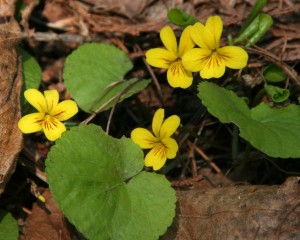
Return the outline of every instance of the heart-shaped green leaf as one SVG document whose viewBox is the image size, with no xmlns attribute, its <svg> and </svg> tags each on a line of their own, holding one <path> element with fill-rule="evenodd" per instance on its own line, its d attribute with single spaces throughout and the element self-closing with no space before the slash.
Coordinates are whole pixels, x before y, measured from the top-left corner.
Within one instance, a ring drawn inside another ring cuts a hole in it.
<svg viewBox="0 0 300 240">
<path fill-rule="evenodd" d="M 128 138 L 117 139 L 110 137 L 99 127 L 95 125 L 82 125 L 73 128 L 62 136 L 51 149 L 46 162 L 46 169 L 49 185 L 54 198 L 60 208 L 71 222 L 89 239 L 144 239 L 148 240 L 156 239 L 163 234 L 171 223 L 175 213 L 175 204 L 176 200 L 175 191 L 171 188 L 169 183 L 164 176 L 154 173 L 142 172 L 144 162 L 142 150 Z"/>
<path fill-rule="evenodd" d="M 222 123 L 234 123 L 240 128 L 240 136 L 248 141 L 256 148 L 270 156 L 274 157 L 289 158 L 300 158 L 300 150 L 299 146 L 300 138 L 300 106 L 291 104 L 285 107 L 277 108 L 270 108 L 267 104 L 263 103 L 250 110 L 243 100 L 240 98 L 233 92 L 220 87 L 213 83 L 207 82 L 201 82 L 198 87 L 199 92 L 198 95 L 202 102 L 207 108 L 210 113 L 219 119 Z"/>
<path fill-rule="evenodd" d="M 169 10 L 167 15 L 170 22 L 174 23 L 174 24 L 182 27 L 186 27 L 190 25 L 194 25 L 197 21 L 198 22 L 197 18 L 188 14 L 181 10 L 176 8 L 173 8 Z"/>
<path fill-rule="evenodd" d="M 287 77 L 287 75 L 283 72 L 281 68 L 274 64 L 271 64 L 263 68 L 263 74 L 265 78 L 268 82 L 280 82 L 286 79 Z"/>
<path fill-rule="evenodd" d="M 104 110 L 108 109 L 116 104 L 116 100 L 120 101 L 130 96 L 144 88 L 149 84 L 149 80 L 139 80 L 131 79 L 125 82 L 124 77 L 127 72 L 132 69 L 133 65 L 124 52 L 112 45 L 103 43 L 88 43 L 81 46 L 70 54 L 67 58 L 65 63 L 63 76 L 66 86 L 72 97 L 77 103 L 81 109 L 89 113 L 93 112 L 105 104 Z M 119 99 L 118 95 L 119 93 L 121 97 Z"/>
<path fill-rule="evenodd" d="M 23 81 L 21 97 L 21 104 L 24 109 L 26 102 L 26 101 L 24 97 L 24 91 L 30 88 L 38 89 L 40 85 L 41 81 L 42 72 L 40 67 L 38 63 L 31 55 L 21 48 L 19 48 L 22 58 L 22 65 Z"/>
<path fill-rule="evenodd" d="M 18 239 L 19 235 L 18 231 L 19 231 L 18 225 L 16 219 L 14 219 L 12 215 L 9 213 L 3 210 L 0 210 L 0 239 L 10 240 L 14 240 Z"/>
</svg>

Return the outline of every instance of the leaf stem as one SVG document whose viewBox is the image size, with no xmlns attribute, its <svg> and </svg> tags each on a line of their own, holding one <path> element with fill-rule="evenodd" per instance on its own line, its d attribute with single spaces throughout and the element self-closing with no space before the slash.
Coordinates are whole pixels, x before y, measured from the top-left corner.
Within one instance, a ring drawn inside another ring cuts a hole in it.
<svg viewBox="0 0 300 240">
<path fill-rule="evenodd" d="M 140 79 L 137 79 L 134 81 L 125 88 L 118 94 L 113 97 L 103 104 L 87 118 L 83 121 L 82 120 L 81 124 L 87 124 L 94 118 L 102 111 L 111 103 L 114 101 L 116 102 L 116 104 L 119 102 L 120 98 L 126 94 L 139 80 Z"/>
</svg>

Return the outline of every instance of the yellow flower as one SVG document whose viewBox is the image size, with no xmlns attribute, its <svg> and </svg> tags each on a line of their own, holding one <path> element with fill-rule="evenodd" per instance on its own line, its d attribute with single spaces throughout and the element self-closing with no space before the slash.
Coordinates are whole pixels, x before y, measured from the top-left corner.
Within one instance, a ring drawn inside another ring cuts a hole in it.
<svg viewBox="0 0 300 240">
<path fill-rule="evenodd" d="M 29 89 L 24 92 L 25 99 L 39 112 L 29 114 L 23 117 L 19 120 L 18 125 L 19 129 L 24 133 L 30 133 L 37 132 L 43 130 L 46 136 L 49 140 L 54 141 L 59 138 L 64 131 L 66 131 L 66 127 L 64 125 L 61 121 L 65 121 L 75 115 L 78 111 L 77 105 L 74 101 L 70 100 L 66 100 L 59 103 L 59 95 L 57 90 L 50 90 L 44 91 L 44 95 L 36 89 Z"/>
<path fill-rule="evenodd" d="M 177 115 L 173 115 L 169 117 L 164 121 L 164 109 L 158 109 L 155 114 L 153 118 L 152 124 L 152 128 L 153 134 L 148 130 L 144 128 L 138 128 L 134 129 L 131 133 L 131 137 L 133 141 L 137 144 L 143 149 L 151 149 L 145 157 L 145 166 L 149 167 L 153 167 L 154 170 L 159 170 L 165 163 L 167 159 L 174 159 L 178 150 L 178 143 L 170 136 L 175 132 L 178 127 L 180 123 L 180 119 Z"/>
<path fill-rule="evenodd" d="M 159 48 L 151 49 L 146 52 L 146 60 L 149 65 L 160 68 L 168 69 L 167 74 L 167 78 L 170 85 L 174 88 L 178 87 L 183 88 L 188 88 L 192 83 L 193 78 L 192 73 L 184 68 L 182 64 L 182 58 L 185 53 L 189 50 L 193 48 L 195 44 L 191 39 L 190 34 L 191 26 L 186 27 L 182 33 L 180 39 L 178 47 L 176 37 L 171 27 L 167 26 L 160 31 L 160 38 L 166 48 Z"/>
<path fill-rule="evenodd" d="M 219 78 L 224 75 L 226 67 L 234 69 L 240 69 L 244 68 L 247 64 L 248 59 L 248 55 L 246 51 L 239 47 L 235 46 L 231 46 L 219 47 L 219 44 L 223 28 L 223 24 L 222 19 L 218 16 L 212 16 L 214 17 L 209 17 L 204 27 L 203 23 L 195 23 L 190 31 L 191 36 L 192 40 L 201 48 L 195 48 L 188 51 L 183 57 L 182 63 L 185 68 L 190 71 L 195 72 L 200 72 L 200 76 L 204 79 L 215 78 Z"/>
</svg>

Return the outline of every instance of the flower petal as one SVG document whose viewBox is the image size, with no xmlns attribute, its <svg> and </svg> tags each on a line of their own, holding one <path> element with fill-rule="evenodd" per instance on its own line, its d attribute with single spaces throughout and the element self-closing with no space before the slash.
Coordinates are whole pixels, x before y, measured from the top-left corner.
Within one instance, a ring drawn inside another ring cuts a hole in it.
<svg viewBox="0 0 300 240">
<path fill-rule="evenodd" d="M 183 31 L 180 38 L 178 52 L 178 56 L 180 57 L 184 55 L 184 53 L 191 49 L 195 46 L 195 44 L 191 38 L 190 33 L 192 26 L 187 26 Z"/>
<path fill-rule="evenodd" d="M 168 138 L 174 133 L 179 126 L 180 122 L 180 118 L 176 115 L 171 115 L 173 116 L 168 117 L 163 123 L 161 127 L 160 132 L 159 138 L 161 139 Z"/>
<path fill-rule="evenodd" d="M 166 154 L 168 159 L 172 159 L 175 158 L 178 150 L 178 145 L 176 141 L 172 138 L 165 138 L 161 140 L 164 145 L 165 146 L 167 150 L 166 149 Z"/>
<path fill-rule="evenodd" d="M 206 28 L 202 23 L 198 22 L 193 25 L 191 30 L 190 33 L 192 40 L 200 47 L 205 49 L 214 50 L 215 48 L 213 40 L 212 42 L 213 37 L 211 35 L 206 29 Z"/>
<path fill-rule="evenodd" d="M 34 108 L 40 112 L 47 112 L 47 105 L 45 97 L 41 92 L 35 89 L 29 89 L 24 92 L 25 99 L 34 107 Z"/>
<path fill-rule="evenodd" d="M 145 157 L 145 166 L 148 167 L 153 167 L 153 170 L 159 170 L 165 163 L 167 159 L 166 152 L 167 150 L 163 144 L 159 143 L 154 148 L 149 151 Z"/>
<path fill-rule="evenodd" d="M 76 102 L 72 100 L 66 100 L 57 104 L 49 113 L 51 115 L 60 121 L 63 121 L 67 120 L 72 117 L 78 112 L 78 108 Z"/>
<path fill-rule="evenodd" d="M 223 24 L 222 19 L 218 16 L 208 17 L 205 27 L 202 23 L 198 23 L 200 22 L 194 24 L 191 30 L 191 38 L 199 47 L 211 50 L 215 50 L 219 48 L 219 43 L 223 28 Z"/>
<path fill-rule="evenodd" d="M 159 48 L 155 48 L 147 51 L 145 55 L 146 55 L 146 60 L 148 64 L 154 67 L 167 69 L 173 61 L 177 59 L 177 55 L 176 55 L 165 49 Z"/>
<path fill-rule="evenodd" d="M 44 95 L 46 100 L 47 106 L 47 112 L 49 112 L 54 108 L 55 108 L 59 101 L 59 94 L 57 90 L 46 90 L 45 92 L 44 90 Z"/>
<path fill-rule="evenodd" d="M 144 128 L 135 128 L 131 133 L 131 138 L 133 142 L 137 144 L 143 149 L 149 149 L 154 147 L 157 143 L 159 141 L 151 132 Z"/>
<path fill-rule="evenodd" d="M 204 79 L 217 78 L 219 78 L 224 75 L 225 71 L 225 63 L 222 57 L 220 56 L 215 52 L 210 57 L 206 59 L 205 64 L 203 68 L 200 72 L 200 76 Z"/>
<path fill-rule="evenodd" d="M 181 61 L 176 61 L 174 62 L 173 62 L 167 72 L 167 76 L 168 82 L 173 88 L 175 88 L 179 87 L 185 89 L 192 85 L 193 78 L 192 73 L 188 71 L 187 72 L 183 66 Z"/>
<path fill-rule="evenodd" d="M 50 141 L 54 141 L 61 137 L 61 135 L 66 129 L 65 125 L 62 123 L 57 119 L 49 115 L 47 115 L 44 120 L 43 123 L 43 128 L 45 135 Z"/>
<path fill-rule="evenodd" d="M 207 19 L 205 27 L 206 28 L 206 32 L 209 32 L 209 36 L 211 37 L 210 42 L 211 40 L 213 47 L 214 45 L 214 49 L 218 49 L 219 48 L 219 44 L 223 28 L 223 24 L 222 19 L 218 16 L 212 16 Z"/>
<path fill-rule="evenodd" d="M 243 49 L 239 47 L 235 46 L 227 46 L 225 47 L 219 48 L 217 51 L 219 55 L 221 55 L 226 66 L 233 69 L 240 69 L 244 68 L 247 64 L 248 58 L 248 53 Z"/>
<path fill-rule="evenodd" d="M 190 29 L 190 34 L 192 39 L 198 46 L 203 48 L 208 49 L 208 47 L 205 42 L 203 38 L 204 37 L 205 27 L 202 23 L 198 22 L 193 25 L 191 31 Z"/>
<path fill-rule="evenodd" d="M 42 123 L 44 119 L 44 113 L 34 113 L 26 115 L 19 120 L 18 125 L 19 129 L 24 133 L 32 133 L 37 132 L 42 130 Z"/>
<path fill-rule="evenodd" d="M 182 59 L 182 63 L 185 69 L 192 72 L 198 72 L 202 70 L 204 68 L 206 60 L 212 53 L 212 51 L 208 49 L 200 48 L 196 48 L 190 50 L 184 54 Z"/>
<path fill-rule="evenodd" d="M 155 136 L 158 137 L 159 137 L 160 130 L 164 119 L 164 109 L 160 108 L 161 109 L 158 109 L 155 113 L 153 117 L 152 124 L 152 130 Z"/>
<path fill-rule="evenodd" d="M 165 27 L 161 29 L 160 34 L 161 41 L 162 41 L 167 50 L 168 50 L 175 55 L 177 55 L 177 42 L 176 37 L 174 33 L 174 32 L 170 26 L 165 26 Z"/>
</svg>

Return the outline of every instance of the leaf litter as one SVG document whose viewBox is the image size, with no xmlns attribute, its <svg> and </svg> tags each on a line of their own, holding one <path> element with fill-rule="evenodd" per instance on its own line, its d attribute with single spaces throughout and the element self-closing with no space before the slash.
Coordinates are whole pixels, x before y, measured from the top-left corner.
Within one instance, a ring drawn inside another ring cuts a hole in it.
<svg viewBox="0 0 300 240">
<path fill-rule="evenodd" d="M 186 136 L 179 135 L 182 151 L 190 153 L 188 164 L 170 170 L 167 175 L 177 190 L 178 205 L 177 216 L 169 230 L 162 239 L 229 239 L 234 237 L 242 239 L 299 239 L 299 178 L 286 178 L 300 171 L 299 164 L 291 160 L 287 165 L 280 161 L 264 161 L 273 169 L 264 176 L 253 162 L 249 167 L 246 174 L 236 175 L 230 172 L 232 165 L 223 160 L 226 152 L 221 149 L 230 147 L 222 140 L 227 127 L 221 126 L 212 119 L 207 118 L 203 121 L 205 114 L 198 100 L 181 91 L 172 89 L 164 83 L 163 70 L 153 70 L 160 85 L 148 87 L 132 100 L 120 105 L 115 111 L 115 118 L 111 125 L 112 134 L 118 137 L 129 134 L 132 128 L 138 123 L 149 124 L 146 119 L 151 119 L 149 111 L 165 105 L 173 113 L 182 113 Z M 222 1 L 195 0 L 191 1 L 176 0 L 156 1 L 124 1 L 120 4 L 115 1 L 55 1 L 45 1 L 44 5 L 38 5 L 28 13 L 29 25 L 21 35 L 16 35 L 13 29 L 0 29 L 0 36 L 10 31 L 13 35 L 8 41 L 22 40 L 22 45 L 37 58 L 43 69 L 43 84 L 45 88 L 59 90 L 62 99 L 71 99 L 65 89 L 62 77 L 62 70 L 65 58 L 74 49 L 84 42 L 98 41 L 112 43 L 128 53 L 135 67 L 131 74 L 138 76 L 149 76 L 149 72 L 141 60 L 146 50 L 161 45 L 157 34 L 167 22 L 166 15 L 169 8 L 176 7 L 204 21 L 208 16 L 216 14 L 223 18 L 225 35 L 236 34 L 255 1 L 228 0 Z M 297 79 L 299 70 L 300 29 L 299 13 L 300 5 L 297 1 L 287 0 L 269 0 L 264 11 L 276 19 L 272 28 L 258 45 L 263 51 L 250 52 L 249 72 L 258 78 L 250 79 L 249 85 L 256 86 L 261 75 L 257 74 L 268 62 L 282 61 L 293 69 L 290 79 Z M 43 206 L 25 194 L 29 190 L 24 186 L 16 190 L 24 196 L 16 200 L 12 195 L 4 193 L 2 207 L 6 207 L 8 201 L 31 209 L 21 230 L 22 239 L 35 239 L 50 231 L 65 240 L 78 233 L 71 227 L 52 201 L 50 193 L 46 189 L 43 194 L 48 202 Z M 37 134 L 26 141 L 20 156 L 27 159 L 20 168 L 30 179 L 34 179 L 42 186 L 46 186 L 43 171 L 44 158 L 51 145 L 41 135 Z M 208 148 L 203 150 L 205 155 L 209 155 L 208 161 L 214 161 L 223 168 L 224 175 L 205 170 L 208 162 L 198 155 L 194 148 L 187 144 L 185 139 L 190 136 L 190 130 L 202 133 L 207 144 L 217 144 L 219 150 Z M 99 124 L 105 124 L 109 115 L 105 113 L 94 120 Z M 15 217 L 18 218 L 25 211 L 15 206 Z M 79 121 L 88 117 L 84 112 L 77 117 Z M 277 57 L 275 60 L 267 57 L 264 51 Z M 294 81 L 295 91 L 299 91 L 299 81 Z M 13 176 L 9 186 L 17 180 Z M 14 151 L 19 152 L 20 148 L 15 145 Z M 128 121 L 128 126 L 122 126 L 124 121 Z M 58 217 L 53 219 L 49 211 Z M 249 183 L 266 185 L 248 185 Z M 163 95 L 158 94 L 158 88 Z M 223 37 L 222 42 L 228 41 Z M 39 220 L 43 223 L 41 228 Z M 2 39 L 2 43 L 8 42 Z M 236 186 L 242 184 L 246 186 Z"/>
</svg>

